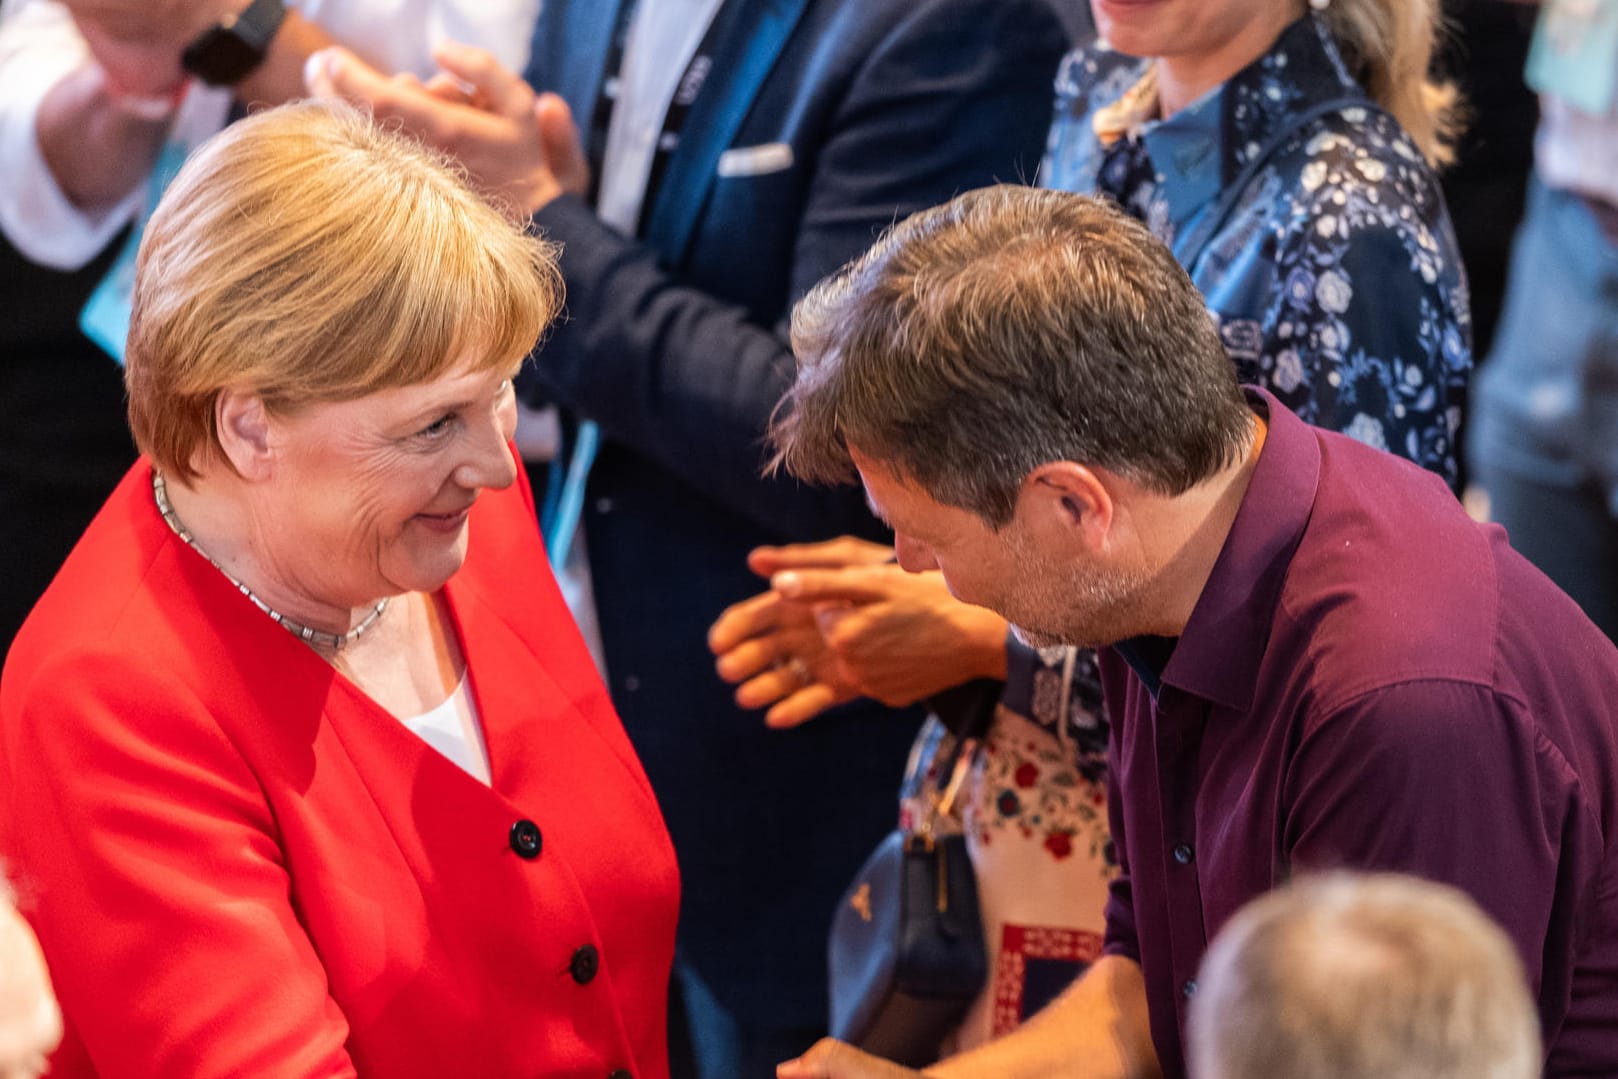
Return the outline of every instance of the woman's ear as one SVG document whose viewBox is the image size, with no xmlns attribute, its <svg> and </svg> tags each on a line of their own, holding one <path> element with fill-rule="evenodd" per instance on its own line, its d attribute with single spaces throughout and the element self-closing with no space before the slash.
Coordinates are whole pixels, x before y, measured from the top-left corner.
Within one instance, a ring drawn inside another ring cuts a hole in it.
<svg viewBox="0 0 1618 1079">
<path fill-rule="evenodd" d="M 223 457 L 239 475 L 250 481 L 263 480 L 269 473 L 271 454 L 270 419 L 262 400 L 258 395 L 234 388 L 227 388 L 219 392 L 215 402 L 215 415 L 217 438 Z"/>
<path fill-rule="evenodd" d="M 1113 526 L 1116 508 L 1111 492 L 1098 474 L 1088 467 L 1074 462 L 1060 461 L 1041 465 L 1030 473 L 1024 482 L 1024 493 L 1031 501 L 1035 513 L 1056 528 L 1067 532 L 1089 549 L 1099 552 L 1104 549 Z"/>
</svg>

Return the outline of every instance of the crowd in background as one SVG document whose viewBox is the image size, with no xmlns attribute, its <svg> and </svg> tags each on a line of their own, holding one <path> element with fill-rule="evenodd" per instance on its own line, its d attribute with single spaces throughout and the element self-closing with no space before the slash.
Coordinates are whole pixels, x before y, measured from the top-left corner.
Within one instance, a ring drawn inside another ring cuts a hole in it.
<svg viewBox="0 0 1618 1079">
<path fill-rule="evenodd" d="M 1119 879 L 1146 893 L 1198 855 L 1121 803 L 1112 734 L 1124 698 L 1087 639 L 1021 632 L 1053 583 L 1035 571 L 1005 602 L 961 603 L 959 581 L 894 542 L 867 492 L 779 451 L 804 359 L 836 336 L 798 303 L 899 221 L 989 184 L 1024 184 L 1101 197 L 1137 221 L 1190 277 L 1238 380 L 1310 425 L 1420 465 L 1571 597 L 1602 636 L 1618 641 L 1618 8 L 1616 0 L 770 0 L 306 0 L 5 0 L 0 7 L 0 477 L 0 847 L 63 1004 L 39 1009 L 0 1074 L 33 1075 L 51 1051 L 58 1074 L 309 1074 L 517 1073 L 723 1077 L 880 1074 L 815 1044 L 827 1031 L 825 925 L 865 854 L 945 778 L 904 762 L 979 732 L 963 815 L 981 892 L 991 975 L 944 1047 L 994 1074 L 1017 1074 L 995 1047 L 1091 969 L 1116 970 Z M 1444 859 L 1318 844 L 1311 849 L 1456 884 L 1475 899 L 1372 879 L 1305 884 L 1232 921 L 1198 977 L 1143 945 L 1153 1066 L 1172 1076 L 1394 1074 L 1376 1053 L 1455 1053 L 1466 1046 L 1348 1045 L 1389 1018 L 1288 982 L 1288 1000 L 1320 999 L 1293 1058 L 1267 1023 L 1285 972 L 1332 968 L 1303 947 L 1333 933 L 1445 971 L 1460 943 L 1359 917 L 1357 905 L 1479 923 L 1485 945 L 1438 985 L 1409 983 L 1434 1028 L 1468 1029 L 1445 992 L 1473 977 L 1513 991 L 1485 1002 L 1497 1075 L 1597 1074 L 1589 953 L 1560 941 L 1558 892 L 1545 945 Z M 999 526 L 1019 512 L 1016 499 L 917 464 L 909 476 Z M 1119 865 L 1122 820 L 1165 833 L 1162 866 Z M 1605 817 L 1551 865 L 1602 868 L 1618 823 Z M 1126 656 L 1152 693 L 1171 653 Z M 49 979 L 24 963 L 19 1000 L 49 996 Z M 1140 424 L 1121 453 L 1149 452 L 1161 433 Z M 457 1045 L 480 1022 L 502 1029 L 474 1052 Z M 1084 592 L 1104 614 L 1124 579 Z M 911 418 L 924 455 L 936 415 Z M 1053 389 L 1056 415 L 1090 407 Z M 555 293 L 512 283 L 520 266 Z M 1618 701 L 1589 718 L 1611 733 Z"/>
</svg>

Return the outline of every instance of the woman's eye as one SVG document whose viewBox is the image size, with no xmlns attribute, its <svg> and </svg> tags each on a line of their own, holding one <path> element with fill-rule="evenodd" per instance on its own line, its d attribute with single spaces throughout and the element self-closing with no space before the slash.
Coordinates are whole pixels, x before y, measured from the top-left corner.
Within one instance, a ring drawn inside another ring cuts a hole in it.
<svg viewBox="0 0 1618 1079">
<path fill-rule="evenodd" d="M 420 436 L 429 438 L 441 435 L 449 430 L 455 419 L 455 415 L 451 413 L 440 418 L 418 432 Z"/>
</svg>

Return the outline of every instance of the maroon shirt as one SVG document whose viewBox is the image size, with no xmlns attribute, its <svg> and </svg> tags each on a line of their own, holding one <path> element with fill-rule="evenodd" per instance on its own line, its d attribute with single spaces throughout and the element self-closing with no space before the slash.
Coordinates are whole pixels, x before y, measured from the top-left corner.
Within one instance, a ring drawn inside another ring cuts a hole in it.
<svg viewBox="0 0 1618 1079">
<path fill-rule="evenodd" d="M 1550 1076 L 1618 1076 L 1618 652 L 1561 592 L 1508 547 L 1502 530 L 1471 523 L 1438 477 L 1344 436 L 1309 428 L 1262 392 L 1250 391 L 1255 410 L 1271 419 L 1268 437 L 1235 523 L 1183 635 L 1176 641 L 1138 639 L 1101 652 L 1105 697 L 1113 726 L 1111 819 L 1121 870 L 1108 906 L 1107 952 L 1134 958 L 1144 970 L 1154 1042 L 1168 1079 L 1184 1075 L 1182 1035 L 1197 968 L 1209 941 L 1242 904 L 1300 871 L 1340 867 L 1401 871 L 1454 884 L 1471 894 L 1516 942 L 1540 1008 Z"/>
</svg>

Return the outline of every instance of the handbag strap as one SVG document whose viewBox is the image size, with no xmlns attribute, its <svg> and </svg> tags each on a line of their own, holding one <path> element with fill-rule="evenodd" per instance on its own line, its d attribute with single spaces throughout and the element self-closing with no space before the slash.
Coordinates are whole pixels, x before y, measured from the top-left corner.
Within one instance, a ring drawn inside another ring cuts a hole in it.
<svg viewBox="0 0 1618 1079">
<path fill-rule="evenodd" d="M 950 777 L 941 792 L 927 796 L 928 811 L 914 827 L 912 836 L 919 839 L 930 849 L 935 839 L 936 822 L 941 818 L 955 816 L 955 805 L 969 773 L 979 742 L 974 738 L 960 738 L 952 750 L 948 765 Z"/>
<path fill-rule="evenodd" d="M 974 758 L 978 742 L 976 738 L 965 738 L 960 740 L 955 750 L 950 779 L 938 797 L 935 804 L 935 814 L 946 816 L 953 814 L 955 802 L 959 795 Z"/>
</svg>

